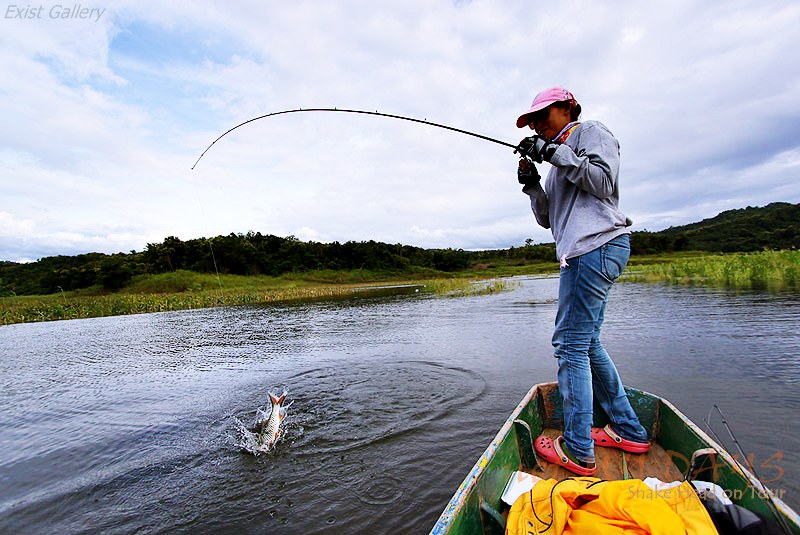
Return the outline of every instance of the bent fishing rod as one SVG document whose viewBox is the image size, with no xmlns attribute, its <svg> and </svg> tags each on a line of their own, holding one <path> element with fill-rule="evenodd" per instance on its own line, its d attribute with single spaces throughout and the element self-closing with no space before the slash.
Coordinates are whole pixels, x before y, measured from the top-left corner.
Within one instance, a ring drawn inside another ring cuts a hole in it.
<svg viewBox="0 0 800 535">
<path fill-rule="evenodd" d="M 384 117 L 414 122 L 453 131 L 471 136 L 518 150 L 519 146 L 480 134 L 457 128 L 450 126 L 404 116 L 370 111 L 350 109 L 332 108 L 299 108 L 274 112 L 259 116 L 245 121 L 229 129 L 214 140 L 200 155 L 195 163 L 191 168 L 193 170 L 202 158 L 218 141 L 231 132 L 245 125 L 261 119 L 286 114 L 304 112 L 334 112 L 351 113 Z"/>
</svg>

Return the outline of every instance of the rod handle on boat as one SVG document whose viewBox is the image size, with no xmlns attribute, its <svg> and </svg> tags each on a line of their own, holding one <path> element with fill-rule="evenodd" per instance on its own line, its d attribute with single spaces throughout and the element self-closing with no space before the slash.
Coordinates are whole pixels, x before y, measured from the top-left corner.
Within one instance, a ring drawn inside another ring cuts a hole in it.
<svg viewBox="0 0 800 535">
<path fill-rule="evenodd" d="M 502 514 L 493 507 L 485 500 L 482 499 L 480 504 L 481 518 L 484 534 L 489 535 L 505 535 L 506 521 Z"/>
<path fill-rule="evenodd" d="M 716 471 L 716 457 L 718 453 L 714 448 L 702 448 L 693 452 L 689 465 L 684 475 L 684 481 L 691 481 L 695 479 L 699 473 L 709 470 Z M 716 480 L 714 473 L 710 481 Z M 710 466 L 706 466 L 707 461 L 710 461 Z"/>
<path fill-rule="evenodd" d="M 513 422 L 517 438 L 517 445 L 522 465 L 527 469 L 534 469 L 539 472 L 543 472 L 544 470 L 540 463 L 533 444 L 534 436 L 529 424 L 525 421 L 520 419 L 515 419 Z"/>
</svg>

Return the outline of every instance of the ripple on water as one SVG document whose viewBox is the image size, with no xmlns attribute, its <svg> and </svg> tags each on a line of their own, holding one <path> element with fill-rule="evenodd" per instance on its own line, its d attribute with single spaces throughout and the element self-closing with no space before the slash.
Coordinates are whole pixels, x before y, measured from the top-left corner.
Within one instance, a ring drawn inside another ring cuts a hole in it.
<svg viewBox="0 0 800 535">
<path fill-rule="evenodd" d="M 393 363 L 384 362 L 352 364 L 342 368 L 330 367 L 314 369 L 297 374 L 286 381 L 294 404 L 290 424 L 297 429 L 302 429 L 300 436 L 292 436 L 291 428 L 286 431 L 295 454 L 338 453 L 385 441 L 417 429 L 444 416 L 453 409 L 480 396 L 486 388 L 485 380 L 474 371 L 423 361 L 401 361 Z"/>
<path fill-rule="evenodd" d="M 360 477 L 356 477 L 352 481 L 346 482 L 349 490 L 362 502 L 368 505 L 385 505 L 400 502 L 404 495 L 403 484 L 399 477 L 386 473 L 371 474 Z"/>
</svg>

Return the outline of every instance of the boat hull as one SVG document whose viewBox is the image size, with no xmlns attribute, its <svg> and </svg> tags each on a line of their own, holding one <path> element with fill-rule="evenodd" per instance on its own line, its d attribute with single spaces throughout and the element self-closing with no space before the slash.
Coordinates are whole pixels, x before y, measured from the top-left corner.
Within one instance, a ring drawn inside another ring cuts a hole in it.
<svg viewBox="0 0 800 535">
<path fill-rule="evenodd" d="M 797 514 L 759 482 L 755 476 L 667 400 L 643 391 L 625 387 L 633 407 L 655 446 L 647 455 L 626 457 L 618 450 L 598 448 L 598 477 L 605 479 L 621 479 L 625 476 L 640 478 L 653 477 L 668 481 L 676 476 L 716 483 L 724 489 L 733 502 L 749 509 L 776 526 L 782 523 L 791 533 L 800 534 L 800 521 Z M 531 388 L 506 421 L 459 487 L 431 531 L 431 535 L 502 533 L 504 525 L 502 513 L 505 507 L 500 498 L 513 471 L 522 470 L 544 478 L 554 477 L 560 479 L 569 475 L 562 469 L 539 461 L 533 452 L 532 440 L 542 433 L 562 428 L 562 408 L 557 383 L 542 383 Z M 594 425 L 602 426 L 609 422 L 598 416 Z M 605 459 L 600 457 L 600 450 L 604 450 Z M 600 409 L 595 414 L 603 414 Z"/>
</svg>

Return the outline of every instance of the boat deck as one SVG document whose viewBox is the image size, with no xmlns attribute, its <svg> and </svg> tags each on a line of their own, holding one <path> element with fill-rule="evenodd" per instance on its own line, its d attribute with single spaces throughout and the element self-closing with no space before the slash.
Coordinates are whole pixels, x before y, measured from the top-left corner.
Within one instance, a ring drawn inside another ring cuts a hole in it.
<svg viewBox="0 0 800 535">
<path fill-rule="evenodd" d="M 615 448 L 595 447 L 595 453 L 598 470 L 594 477 L 606 480 L 618 480 L 625 479 L 625 468 L 627 468 L 628 479 L 644 479 L 648 477 L 655 477 L 665 482 L 683 480 L 683 475 L 672 459 L 669 453 L 661 447 L 658 443 L 654 442 L 646 454 L 637 454 L 627 453 Z M 554 479 L 559 480 L 574 476 L 574 474 L 559 466 L 539 459 L 544 472 L 530 469 L 530 473 L 544 479 Z M 548 428 L 543 431 L 544 435 L 554 439 L 563 432 L 558 429 Z"/>
</svg>

